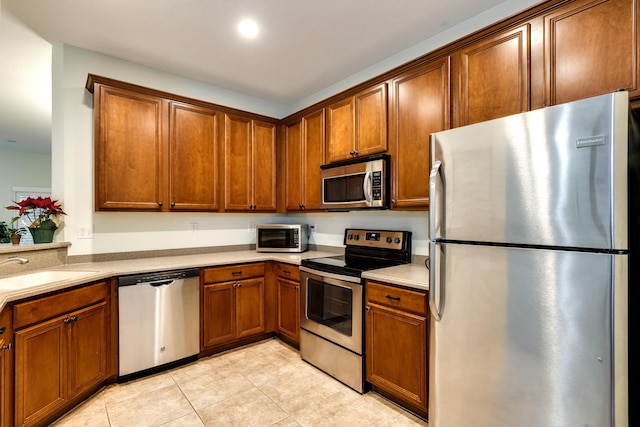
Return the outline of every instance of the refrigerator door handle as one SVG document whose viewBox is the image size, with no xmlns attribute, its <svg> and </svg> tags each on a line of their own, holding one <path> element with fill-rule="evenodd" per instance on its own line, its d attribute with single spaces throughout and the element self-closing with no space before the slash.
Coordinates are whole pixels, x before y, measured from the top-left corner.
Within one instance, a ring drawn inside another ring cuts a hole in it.
<svg viewBox="0 0 640 427">
<path fill-rule="evenodd" d="M 442 197 L 442 185 L 438 186 L 438 183 L 442 184 L 441 167 L 443 162 L 439 161 L 436 161 L 433 166 L 429 178 L 430 207 L 429 224 L 430 224 L 429 231 L 429 236 L 431 240 L 435 240 L 439 236 L 436 236 L 436 230 L 439 229 L 441 216 L 439 211 L 441 208 L 441 204 L 439 198 Z"/>
<path fill-rule="evenodd" d="M 429 281 L 429 302 L 430 312 L 436 321 L 440 321 L 441 317 L 441 297 L 440 256 L 441 258 L 440 249 L 440 245 L 436 242 L 430 241 L 430 258 Z"/>
</svg>

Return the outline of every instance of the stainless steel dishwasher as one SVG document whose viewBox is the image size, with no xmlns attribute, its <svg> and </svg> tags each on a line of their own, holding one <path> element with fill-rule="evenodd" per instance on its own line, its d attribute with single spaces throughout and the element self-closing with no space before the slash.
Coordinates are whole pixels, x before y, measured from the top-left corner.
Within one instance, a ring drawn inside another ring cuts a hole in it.
<svg viewBox="0 0 640 427">
<path fill-rule="evenodd" d="M 123 276 L 119 277 L 118 291 L 119 327 L 119 372 L 118 381 L 122 382 L 195 360 L 199 351 L 199 268 L 175 271 Z"/>
</svg>

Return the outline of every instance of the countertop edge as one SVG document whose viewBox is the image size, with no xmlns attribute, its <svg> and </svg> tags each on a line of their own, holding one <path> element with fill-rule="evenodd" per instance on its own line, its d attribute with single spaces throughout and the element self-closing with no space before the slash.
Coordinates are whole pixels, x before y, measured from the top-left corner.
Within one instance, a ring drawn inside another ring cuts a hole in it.
<svg viewBox="0 0 640 427">
<path fill-rule="evenodd" d="M 256 262 L 273 261 L 297 265 L 301 264 L 302 259 L 329 256 L 335 256 L 335 253 L 322 251 L 310 251 L 294 254 L 257 252 L 253 250 L 226 252 L 206 254 L 186 255 L 175 257 L 162 257 L 112 261 L 67 264 L 40 270 L 34 270 L 0 279 L 0 312 L 8 303 L 101 280 L 132 274 L 149 273 L 188 268 L 206 268 L 227 265 Z M 420 264 L 408 264 L 399 266 L 364 272 L 363 277 L 375 280 L 421 289 L 428 289 L 427 274 L 423 277 L 420 273 L 427 268 Z M 43 271 L 63 271 L 86 272 L 86 275 L 80 275 L 74 278 L 38 284 L 18 289 L 10 289 L 11 280 L 31 274 L 38 273 Z M 1 288 L 10 288 L 5 291 Z"/>
</svg>

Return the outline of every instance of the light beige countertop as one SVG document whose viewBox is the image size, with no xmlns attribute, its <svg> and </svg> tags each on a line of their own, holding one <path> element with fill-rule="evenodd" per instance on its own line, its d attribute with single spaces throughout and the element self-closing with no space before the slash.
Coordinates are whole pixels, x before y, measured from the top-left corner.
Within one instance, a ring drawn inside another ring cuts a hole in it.
<svg viewBox="0 0 640 427">
<path fill-rule="evenodd" d="M 294 254 L 282 253 L 265 253 L 252 250 L 165 257 L 143 258 L 127 260 L 67 264 L 40 270 L 30 271 L 23 274 L 18 274 L 0 279 L 0 311 L 9 302 L 67 288 L 81 284 L 123 275 L 145 273 L 199 267 L 207 267 L 265 261 L 274 261 L 299 265 L 302 259 L 307 258 L 330 256 L 336 256 L 333 252 L 315 251 Z"/>
<path fill-rule="evenodd" d="M 422 290 L 429 290 L 429 271 L 424 264 L 417 264 L 413 263 L 366 271 L 361 275 L 367 279 L 393 284 L 411 287 Z"/>
<path fill-rule="evenodd" d="M 245 250 L 191 255 L 169 256 L 123 260 L 65 264 L 40 270 L 34 270 L 8 277 L 0 278 L 0 310 L 9 302 L 67 288 L 81 284 L 124 275 L 146 273 L 197 267 L 208 267 L 266 261 L 274 261 L 299 265 L 302 259 L 329 256 L 335 256 L 336 252 L 314 251 L 293 254 L 257 252 L 253 250 Z M 425 290 L 428 289 L 428 271 L 423 264 L 408 264 L 404 265 L 368 271 L 362 274 L 366 278 Z"/>
</svg>

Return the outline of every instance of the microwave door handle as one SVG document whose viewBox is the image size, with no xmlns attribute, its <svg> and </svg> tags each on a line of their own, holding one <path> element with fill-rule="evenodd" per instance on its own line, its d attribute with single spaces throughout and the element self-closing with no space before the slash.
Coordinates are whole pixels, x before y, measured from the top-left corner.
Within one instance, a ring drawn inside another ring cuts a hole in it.
<svg viewBox="0 0 640 427">
<path fill-rule="evenodd" d="M 364 178 L 363 183 L 363 191 L 365 198 L 367 202 L 372 202 L 373 198 L 372 193 L 372 188 L 371 179 L 372 173 L 371 171 L 367 171 Z"/>
</svg>

